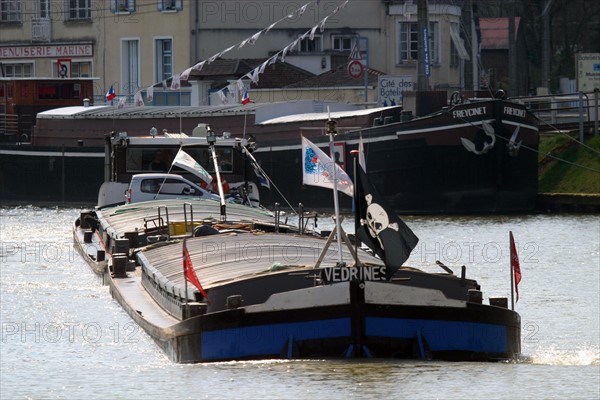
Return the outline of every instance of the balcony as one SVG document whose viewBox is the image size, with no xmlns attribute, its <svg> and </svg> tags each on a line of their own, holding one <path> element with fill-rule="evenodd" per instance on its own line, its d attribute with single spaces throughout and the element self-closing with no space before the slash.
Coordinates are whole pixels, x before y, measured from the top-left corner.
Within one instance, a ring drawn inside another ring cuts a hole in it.
<svg viewBox="0 0 600 400">
<path fill-rule="evenodd" d="M 32 42 L 50 42 L 51 38 L 51 22 L 50 18 L 32 18 Z"/>
</svg>

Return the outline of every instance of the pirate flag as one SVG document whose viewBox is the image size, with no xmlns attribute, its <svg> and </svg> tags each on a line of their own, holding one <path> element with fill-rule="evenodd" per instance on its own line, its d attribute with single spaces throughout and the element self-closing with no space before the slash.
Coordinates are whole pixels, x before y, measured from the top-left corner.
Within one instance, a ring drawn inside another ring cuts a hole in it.
<svg viewBox="0 0 600 400">
<path fill-rule="evenodd" d="M 355 183 L 356 191 L 355 196 L 356 206 L 355 229 L 358 239 L 367 246 L 385 262 L 389 272 L 389 279 L 407 259 L 419 240 L 408 226 L 396 215 L 370 183 L 362 167 L 357 166 L 358 178 Z"/>
</svg>

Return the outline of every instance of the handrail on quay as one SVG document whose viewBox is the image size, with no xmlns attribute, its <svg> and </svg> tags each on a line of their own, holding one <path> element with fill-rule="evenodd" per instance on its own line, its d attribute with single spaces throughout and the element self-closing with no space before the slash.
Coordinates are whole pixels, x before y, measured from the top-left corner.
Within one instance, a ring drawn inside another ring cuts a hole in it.
<svg viewBox="0 0 600 400">
<path fill-rule="evenodd" d="M 599 90 L 595 90 L 591 92 L 582 92 L 536 96 L 516 97 L 512 99 L 522 102 L 543 122 L 539 127 L 540 131 L 557 131 L 578 129 L 581 142 L 583 138 L 586 129 L 592 132 L 595 136 L 599 136 Z"/>
</svg>

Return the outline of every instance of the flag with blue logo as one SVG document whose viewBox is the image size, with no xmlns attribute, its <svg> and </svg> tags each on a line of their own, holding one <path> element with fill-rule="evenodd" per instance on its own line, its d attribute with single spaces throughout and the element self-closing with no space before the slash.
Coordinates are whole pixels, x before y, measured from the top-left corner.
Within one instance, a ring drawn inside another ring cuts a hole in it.
<svg viewBox="0 0 600 400">
<path fill-rule="evenodd" d="M 313 143 L 302 136 L 303 177 L 303 184 L 327 188 L 334 189 L 334 167 L 335 169 L 335 177 L 337 181 L 337 189 L 353 198 L 353 185 L 352 181 L 348 175 L 340 166 L 333 162 L 331 158 Z"/>
</svg>

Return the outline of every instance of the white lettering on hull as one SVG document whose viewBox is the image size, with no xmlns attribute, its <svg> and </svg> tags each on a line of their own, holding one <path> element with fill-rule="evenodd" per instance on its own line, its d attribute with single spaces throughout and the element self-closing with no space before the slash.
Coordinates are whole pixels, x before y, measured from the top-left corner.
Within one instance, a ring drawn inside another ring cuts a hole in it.
<svg viewBox="0 0 600 400">
<path fill-rule="evenodd" d="M 485 115 L 486 113 L 486 108 L 488 107 L 483 106 L 482 107 L 478 107 L 461 110 L 456 110 L 452 111 L 452 114 L 454 119 L 459 118 L 465 118 L 474 116 Z"/>
<path fill-rule="evenodd" d="M 526 116 L 526 111 L 522 109 L 519 109 L 511 107 L 505 106 L 504 109 L 504 114 L 507 115 L 518 116 L 516 117 L 525 118 Z"/>
<path fill-rule="evenodd" d="M 386 280 L 386 266 L 372 266 L 370 267 L 346 267 L 324 268 L 321 272 L 321 278 L 327 283 L 353 281 L 379 281 Z"/>
</svg>

